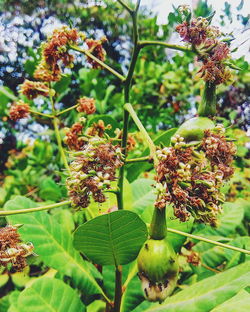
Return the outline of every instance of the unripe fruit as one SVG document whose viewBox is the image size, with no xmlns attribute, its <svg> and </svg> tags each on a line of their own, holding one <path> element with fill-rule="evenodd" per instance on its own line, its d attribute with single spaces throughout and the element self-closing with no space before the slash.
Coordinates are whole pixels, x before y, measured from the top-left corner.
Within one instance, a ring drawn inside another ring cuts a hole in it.
<svg viewBox="0 0 250 312">
<path fill-rule="evenodd" d="M 204 136 L 204 131 L 208 129 L 213 129 L 215 126 L 212 120 L 206 117 L 195 117 L 189 120 L 188 120 L 182 124 L 176 132 L 175 135 L 179 135 L 179 136 L 184 138 L 186 142 L 197 141 L 201 140 Z"/>
<path fill-rule="evenodd" d="M 144 292 L 145 298 L 150 301 L 157 301 L 162 302 L 171 294 L 175 287 L 177 282 L 179 268 L 177 260 L 177 256 L 172 247 L 169 243 L 166 238 L 165 239 L 159 240 L 150 239 L 146 241 L 139 254 L 137 261 L 138 265 L 139 277 L 142 283 L 142 288 Z"/>
</svg>

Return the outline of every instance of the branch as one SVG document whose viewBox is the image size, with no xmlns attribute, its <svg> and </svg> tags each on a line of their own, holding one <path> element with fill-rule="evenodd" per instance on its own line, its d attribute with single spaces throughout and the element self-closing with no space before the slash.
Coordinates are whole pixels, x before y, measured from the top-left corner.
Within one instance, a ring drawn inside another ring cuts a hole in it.
<svg viewBox="0 0 250 312">
<path fill-rule="evenodd" d="M 133 10 L 122 0 L 117 0 L 129 13 L 130 14 L 134 13 L 133 12 Z"/>
<path fill-rule="evenodd" d="M 154 158 L 155 162 L 156 161 L 155 156 L 156 148 L 152 140 L 148 134 L 146 130 L 139 119 L 131 104 L 129 103 L 128 103 L 124 105 L 125 110 L 127 110 L 135 123 L 139 129 L 140 131 L 143 135 L 149 147 L 150 151 L 150 156 Z"/>
<path fill-rule="evenodd" d="M 133 159 L 127 159 L 125 163 L 131 164 L 129 163 L 144 162 L 148 162 L 152 159 L 151 158 L 150 156 L 144 156 L 146 157 L 133 158 L 135 159 L 131 158 Z"/>
<path fill-rule="evenodd" d="M 27 209 L 23 209 L 7 211 L 0 211 L 0 217 L 4 217 L 6 216 L 20 214 L 36 212 L 40 211 L 47 210 L 63 206 L 63 205 L 67 205 L 71 203 L 71 202 L 69 199 L 68 201 L 64 201 L 59 203 L 52 204 L 40 207 L 36 207 Z"/>
<path fill-rule="evenodd" d="M 80 48 L 79 47 L 70 45 L 70 48 L 73 50 L 83 53 L 87 56 L 92 59 L 104 68 L 117 77 L 123 82 L 127 79 L 126 78 L 115 70 L 97 58 L 88 51 Z"/>
<path fill-rule="evenodd" d="M 29 110 L 30 113 L 41 116 L 48 118 L 53 118 L 53 115 L 43 113 L 31 110 Z"/>
<path fill-rule="evenodd" d="M 204 237 L 191 234 L 187 233 L 177 230 L 171 228 L 167 228 L 167 231 L 173 233 L 191 238 L 201 241 L 218 246 L 220 247 L 229 249 L 243 253 L 248 254 L 250 255 L 250 250 L 248 250 L 240 248 L 226 244 L 215 241 Z"/>
<path fill-rule="evenodd" d="M 154 45 L 158 45 L 163 46 L 170 49 L 178 50 L 184 52 L 191 52 L 195 53 L 195 51 L 187 47 L 182 46 L 173 44 L 169 44 L 164 42 L 158 41 L 152 41 L 146 40 L 148 41 L 139 41 L 139 47 L 142 48 L 146 46 Z"/>
<path fill-rule="evenodd" d="M 114 307 L 114 312 L 120 312 L 120 308 L 122 295 L 122 268 L 121 266 L 117 266 L 116 268 L 115 275 L 116 277 L 115 282 L 116 280 L 115 289 Z"/>
<path fill-rule="evenodd" d="M 78 104 L 75 105 L 70 107 L 64 110 L 57 113 L 56 116 L 60 116 L 60 115 L 65 113 L 73 109 L 78 107 L 80 105 Z"/>
</svg>

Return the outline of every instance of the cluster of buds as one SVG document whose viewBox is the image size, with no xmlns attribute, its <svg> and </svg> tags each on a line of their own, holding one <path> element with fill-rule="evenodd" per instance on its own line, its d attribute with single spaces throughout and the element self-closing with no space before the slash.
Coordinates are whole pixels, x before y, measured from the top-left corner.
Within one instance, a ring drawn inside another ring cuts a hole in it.
<svg viewBox="0 0 250 312">
<path fill-rule="evenodd" d="M 95 101 L 95 99 L 91 98 L 83 97 L 79 99 L 78 98 L 77 105 L 78 103 L 77 111 L 79 112 L 83 112 L 88 115 L 94 114 L 96 110 Z"/>
<path fill-rule="evenodd" d="M 78 123 L 73 124 L 71 128 L 70 127 L 66 133 L 66 135 L 64 141 L 68 146 L 70 150 L 78 151 L 82 149 L 86 142 L 82 136 L 83 126 L 81 123 L 77 122 Z"/>
<path fill-rule="evenodd" d="M 32 81 L 26 79 L 23 84 L 20 85 L 20 92 L 24 95 L 29 99 L 34 99 L 38 97 L 39 96 L 45 96 L 45 97 L 49 96 L 50 92 L 50 91 L 49 87 L 46 84 L 42 82 L 38 82 Z"/>
<path fill-rule="evenodd" d="M 26 265 L 26 257 L 32 255 L 34 247 L 32 243 L 22 243 L 19 235 L 17 232 L 17 226 L 7 226 L 0 229 L 0 266 L 7 267 L 10 263 L 17 271 L 22 271 Z"/>
<path fill-rule="evenodd" d="M 199 17 L 197 18 L 187 19 L 181 24 L 177 25 L 176 30 L 179 34 L 183 41 L 187 42 L 192 45 L 193 49 L 198 52 L 198 59 L 202 62 L 202 66 L 199 72 L 201 76 L 206 82 L 210 82 L 216 84 L 216 85 L 228 81 L 231 77 L 231 73 L 224 63 L 225 60 L 229 59 L 230 55 L 229 47 L 226 42 L 219 41 L 218 37 L 222 36 L 218 28 L 210 25 L 210 19 Z"/>
<path fill-rule="evenodd" d="M 106 198 L 103 192 L 111 187 L 111 182 L 116 179 L 116 170 L 123 165 L 123 155 L 119 146 L 115 146 L 110 143 L 99 139 L 101 138 L 92 138 L 83 147 L 79 155 L 70 165 L 70 176 L 66 182 L 67 189 L 73 205 L 80 208 L 86 208 L 90 202 L 90 196 L 92 195 L 94 201 L 100 203 L 105 202 Z"/>
<path fill-rule="evenodd" d="M 106 42 L 107 42 L 107 38 L 105 37 L 104 37 L 99 40 L 90 39 L 86 39 L 86 41 L 85 41 L 88 47 L 88 51 L 92 54 L 98 59 L 102 61 L 105 61 L 106 53 L 106 51 L 104 50 L 102 45 Z M 94 69 L 102 68 L 102 66 L 97 62 L 91 58 L 89 57 L 87 57 L 87 61 L 91 64 Z"/>
<path fill-rule="evenodd" d="M 157 151 L 157 157 L 159 161 L 156 169 L 157 173 L 157 182 L 156 187 L 157 199 L 154 205 L 160 209 L 165 208 L 166 204 L 173 204 L 174 208 L 174 214 L 182 221 L 186 221 L 191 215 L 199 222 L 207 223 L 213 226 L 217 226 L 217 216 L 222 210 L 221 206 L 224 201 L 224 195 L 219 191 L 225 180 L 229 179 L 233 172 L 232 163 L 234 155 L 236 151 L 234 144 L 226 139 L 224 133 L 224 128 L 219 125 L 213 129 L 205 130 L 203 140 L 192 146 L 184 141 L 184 138 L 177 135 L 172 138 L 172 146 Z"/>
<path fill-rule="evenodd" d="M 55 81 L 60 80 L 61 76 L 61 69 L 59 65 L 59 60 L 67 67 L 72 67 L 74 59 L 74 56 L 69 53 L 69 44 L 75 44 L 78 40 L 80 36 L 76 29 L 71 29 L 66 26 L 62 27 L 54 30 L 52 34 L 42 46 L 42 59 L 35 72 L 34 75 L 35 78 L 42 81 Z"/>
<path fill-rule="evenodd" d="M 25 118 L 29 116 L 30 109 L 29 105 L 25 103 L 21 100 L 18 101 L 12 104 L 9 113 L 10 119 L 12 119 L 14 121 L 21 120 L 19 119 Z"/>
<path fill-rule="evenodd" d="M 62 27 L 53 31 L 52 35 L 48 38 L 46 42 L 42 44 L 42 58 L 36 69 L 34 73 L 34 78 L 38 80 L 48 82 L 53 81 L 57 81 L 61 79 L 62 71 L 60 65 L 60 63 L 69 68 L 73 67 L 74 56 L 68 51 L 73 47 L 78 45 L 80 39 L 86 43 L 87 47 L 87 51 L 100 60 L 103 61 L 105 60 L 106 53 L 102 46 L 104 42 L 108 41 L 105 36 L 99 40 L 87 39 L 83 33 L 74 28 L 72 29 L 67 26 L 62 26 Z M 91 64 L 93 68 L 102 68 L 92 57 L 87 56 L 87 61 Z"/>
</svg>

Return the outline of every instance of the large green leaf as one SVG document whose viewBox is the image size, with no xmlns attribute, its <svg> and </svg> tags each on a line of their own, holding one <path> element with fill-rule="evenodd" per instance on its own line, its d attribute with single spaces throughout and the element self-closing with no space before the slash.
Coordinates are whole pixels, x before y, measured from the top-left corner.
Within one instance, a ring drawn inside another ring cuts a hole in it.
<svg viewBox="0 0 250 312">
<path fill-rule="evenodd" d="M 250 310 L 250 295 L 247 291 L 243 290 L 242 289 L 239 293 L 212 310 L 211 312 L 224 312 L 226 311 L 231 312 L 229 311 L 249 312 Z"/>
<path fill-rule="evenodd" d="M 43 211 L 44 212 L 38 212 L 26 214 L 14 215 L 7 218 L 9 223 L 14 224 L 23 224 L 25 225 L 18 230 L 24 240 L 30 241 L 34 244 L 36 252 L 45 264 L 57 270 L 61 273 L 72 277 L 74 284 L 87 294 L 102 293 L 102 290 L 94 278 L 96 277 L 100 278 L 100 274 L 94 267 L 94 266 L 86 261 L 83 261 L 80 255 L 74 248 L 72 242 L 72 237 L 68 230 L 59 224 L 55 219 L 50 216 L 47 212 Z M 7 202 L 4 207 L 5 210 L 11 210 L 35 207 L 36 203 L 27 198 L 20 196 L 18 196 Z"/>
<path fill-rule="evenodd" d="M 147 228 L 145 224 L 138 216 L 138 215 L 130 211 L 117 211 L 100 216 L 93 219 L 78 227 L 74 234 L 74 244 L 75 248 L 83 253 L 95 263 L 102 265 L 115 265 L 126 264 L 134 260 L 137 256 L 143 244 L 147 238 Z"/>
<path fill-rule="evenodd" d="M 32 312 L 37 311 L 50 312 L 74 312 L 78 311 L 85 312 L 85 307 L 81 301 L 76 291 L 75 291 L 69 286 L 65 284 L 61 281 L 53 278 L 43 277 L 34 282 L 32 285 L 21 292 L 18 298 L 18 305 L 17 312 Z"/>
<path fill-rule="evenodd" d="M 210 235 L 219 235 L 227 237 L 230 234 L 234 233 L 237 226 L 242 222 L 244 215 L 244 205 L 243 205 L 241 200 L 237 200 L 234 202 L 226 202 L 223 206 L 223 212 L 221 216 L 219 217 L 220 221 L 220 225 L 216 228 L 204 225 L 200 225 L 194 233 L 197 234 L 205 236 Z"/>
<path fill-rule="evenodd" d="M 250 275 L 249 269 L 250 265 L 250 261 L 244 263 L 217 275 L 207 278 L 189 287 L 173 296 L 166 299 L 163 304 L 154 304 L 147 309 L 145 307 L 146 303 L 144 303 L 135 309 L 134 312 L 144 311 L 151 312 L 166 312 L 164 311 L 173 312 L 207 312 L 233 297 L 235 295 L 241 290 L 249 285 Z M 224 311 L 230 311 L 229 309 Z"/>
</svg>

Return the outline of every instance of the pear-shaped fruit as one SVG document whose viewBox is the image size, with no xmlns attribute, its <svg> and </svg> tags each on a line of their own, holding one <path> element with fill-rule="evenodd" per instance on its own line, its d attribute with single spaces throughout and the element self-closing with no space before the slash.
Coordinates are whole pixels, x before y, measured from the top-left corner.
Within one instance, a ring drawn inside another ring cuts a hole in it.
<svg viewBox="0 0 250 312">
<path fill-rule="evenodd" d="M 185 142 L 190 143 L 188 142 L 196 141 L 200 141 L 204 136 L 204 131 L 208 129 L 213 129 L 215 126 L 212 120 L 206 117 L 195 117 L 188 120 L 182 124 L 176 132 L 175 135 L 179 135 L 179 136 L 184 138 Z"/>
<path fill-rule="evenodd" d="M 162 302 L 171 294 L 175 287 L 177 282 L 179 268 L 178 263 L 177 256 L 172 247 L 169 243 L 166 238 L 165 239 L 159 240 L 150 239 L 146 241 L 140 252 L 138 256 L 138 275 L 141 280 L 144 293 L 146 299 L 150 301 L 158 301 Z"/>
</svg>

